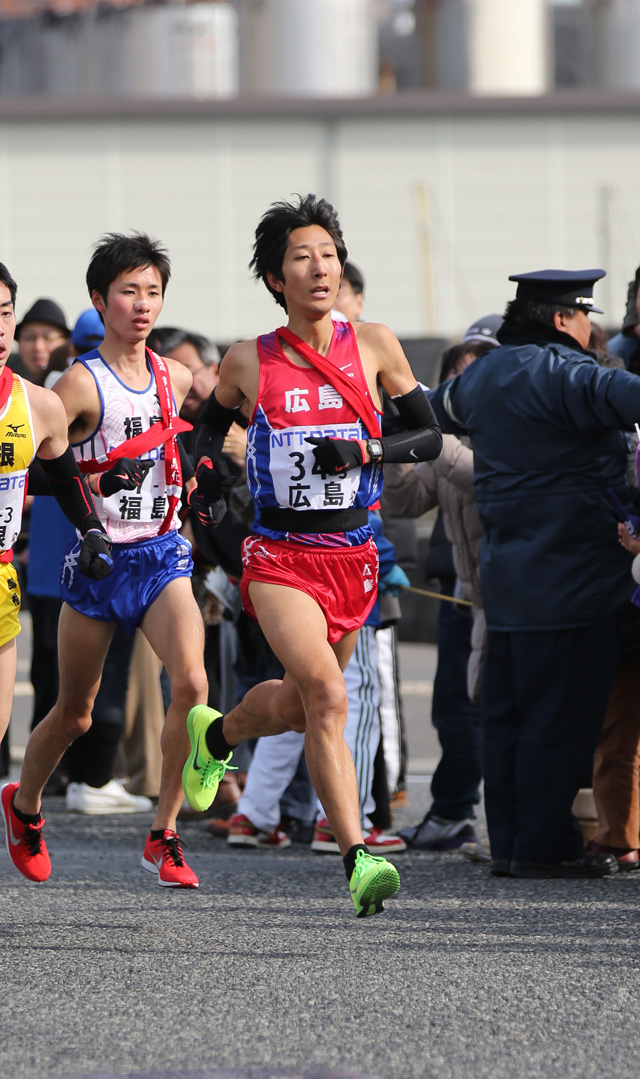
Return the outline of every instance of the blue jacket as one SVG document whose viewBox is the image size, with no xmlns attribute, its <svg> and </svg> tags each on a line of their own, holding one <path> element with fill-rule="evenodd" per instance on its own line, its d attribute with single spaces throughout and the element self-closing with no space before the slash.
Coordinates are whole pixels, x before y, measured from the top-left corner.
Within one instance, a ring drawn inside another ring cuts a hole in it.
<svg viewBox="0 0 640 1079">
<path fill-rule="evenodd" d="M 620 433 L 640 420 L 640 378 L 621 370 L 603 367 L 563 336 L 568 344 L 513 340 L 473 362 L 462 374 L 429 395 L 443 430 L 470 434 L 474 455 L 475 488 L 484 534 L 480 566 L 483 595 L 488 627 L 497 631 L 556 629 L 585 625 L 609 617 L 632 594 L 631 557 L 617 543 L 617 518 L 606 489 L 613 488 L 621 501 L 628 505 L 631 496 L 625 482 L 627 439 Z"/>
</svg>

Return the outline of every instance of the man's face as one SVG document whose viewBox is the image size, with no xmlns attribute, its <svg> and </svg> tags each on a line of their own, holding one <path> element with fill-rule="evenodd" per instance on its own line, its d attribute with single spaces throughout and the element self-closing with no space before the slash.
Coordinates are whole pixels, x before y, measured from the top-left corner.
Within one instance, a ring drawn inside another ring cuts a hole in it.
<svg viewBox="0 0 640 1079">
<path fill-rule="evenodd" d="M 0 370 L 3 369 L 11 352 L 15 333 L 16 321 L 15 313 L 10 291 L 8 287 L 0 282 Z"/>
<path fill-rule="evenodd" d="M 137 344 L 146 340 L 162 309 L 163 303 L 161 274 L 156 267 L 148 266 L 124 271 L 110 285 L 105 302 L 100 294 L 94 290 L 91 298 L 95 308 L 102 315 L 105 325 L 105 337 L 110 336 L 128 345 Z"/>
<path fill-rule="evenodd" d="M 32 375 L 40 375 L 47 366 L 52 352 L 66 340 L 66 336 L 59 328 L 47 323 L 30 321 L 21 327 L 18 338 L 18 344 L 20 356 L 26 367 Z"/>
<path fill-rule="evenodd" d="M 557 311 L 553 318 L 557 329 L 573 337 L 581 347 L 587 349 L 591 335 L 591 325 L 589 317 L 586 311 L 582 308 L 578 308 L 574 315 L 570 317 L 563 313 Z"/>
<path fill-rule="evenodd" d="M 282 267 L 282 281 L 278 281 L 272 274 L 268 275 L 269 282 L 274 289 L 284 294 L 289 314 L 295 312 L 313 320 L 328 314 L 335 305 L 342 272 L 335 245 L 328 232 L 318 225 L 293 230 L 289 236 Z"/>
<path fill-rule="evenodd" d="M 210 396 L 218 381 L 218 366 L 214 364 L 208 366 L 204 364 L 195 347 L 191 343 L 185 342 L 172 350 L 166 352 L 166 356 L 180 362 L 191 371 L 193 379 L 192 385 L 185 398 L 180 413 L 181 417 L 191 422 L 197 418 L 203 406 Z"/>
<path fill-rule="evenodd" d="M 337 309 L 347 318 L 349 322 L 355 323 L 361 316 L 364 304 L 364 297 L 363 293 L 356 293 L 353 288 L 352 284 L 343 277 L 341 280 L 336 305 Z"/>
</svg>

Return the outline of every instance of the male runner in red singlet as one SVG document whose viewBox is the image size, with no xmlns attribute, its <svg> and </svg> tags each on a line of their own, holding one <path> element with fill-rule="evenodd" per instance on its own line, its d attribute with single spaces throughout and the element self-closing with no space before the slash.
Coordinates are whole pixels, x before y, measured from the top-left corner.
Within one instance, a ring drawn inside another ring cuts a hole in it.
<svg viewBox="0 0 640 1079">
<path fill-rule="evenodd" d="M 77 567 L 95 581 L 107 576 L 111 568 L 110 545 L 86 485 L 80 474 L 68 442 L 66 416 L 61 402 L 51 391 L 27 382 L 7 367 L 16 328 L 15 305 L 17 286 L 6 267 L 0 264 L 0 741 L 4 735 L 10 720 L 16 671 L 16 638 L 19 632 L 20 592 L 17 575 L 12 565 L 13 547 L 20 531 L 23 505 L 27 487 L 27 470 L 36 454 L 63 511 L 84 537 Z M 19 867 L 28 862 L 39 873 L 48 866 L 48 856 L 41 839 L 42 820 L 17 816 L 12 802 L 18 785 L 10 783 L 3 785 L 0 797 L 0 810 L 7 825 L 7 848 L 13 862 Z"/>
<path fill-rule="evenodd" d="M 185 862 L 176 829 L 176 816 L 182 801 L 181 772 L 189 746 L 184 724 L 192 706 L 207 700 L 207 682 L 203 662 L 203 623 L 189 583 L 192 567 L 190 545 L 178 533 L 177 507 L 182 481 L 175 435 L 186 426 L 176 417 L 191 383 L 191 373 L 180 363 L 159 358 L 144 346 L 161 309 L 171 266 L 162 246 L 142 234 L 109 234 L 96 244 L 86 278 L 90 296 L 103 321 L 105 337 L 99 348 L 79 358 L 54 387 L 65 408 L 72 446 L 82 469 L 89 475 L 99 514 L 113 543 L 113 570 L 105 581 L 87 585 L 76 572 L 78 549 L 72 544 L 66 552 L 61 577 L 63 603 L 59 627 L 60 690 L 56 705 L 30 736 L 14 805 L 23 816 L 38 820 L 43 787 L 68 746 L 88 728 L 108 648 L 117 622 L 130 633 L 139 625 L 170 675 L 172 696 L 162 736 L 163 765 L 157 813 L 142 856 L 142 866 L 155 874 L 160 886 L 197 888 L 198 878 Z M 51 866 L 16 865 L 30 879 L 47 879 Z"/>
<path fill-rule="evenodd" d="M 363 841 L 354 766 L 342 734 L 348 714 L 343 672 L 376 596 L 378 567 L 367 511 L 381 491 L 381 462 L 431 459 L 440 453 L 441 437 L 435 417 L 394 335 L 385 326 L 331 322 L 347 252 L 336 213 L 328 203 L 310 194 L 296 203 L 275 203 L 264 215 L 256 232 L 252 267 L 288 315 L 288 326 L 255 341 L 234 345 L 223 358 L 218 385 L 205 409 L 196 442 L 198 491 L 211 501 L 220 494 L 220 483 L 212 467 L 238 408 L 247 402 L 251 415 L 247 446 L 247 477 L 257 510 L 252 534 L 243 545 L 243 599 L 247 610 L 256 617 L 286 671 L 284 681 L 270 681 L 253 688 L 233 711 L 222 718 L 208 708 L 196 707 L 187 718 L 192 750 L 183 773 L 185 792 L 194 809 L 209 806 L 232 749 L 246 738 L 306 729 L 305 751 L 310 775 L 340 848 L 358 917 L 377 913 L 400 886 L 398 872 L 389 862 L 370 855 Z M 380 438 L 380 384 L 392 395 L 407 429 L 399 435 Z"/>
</svg>

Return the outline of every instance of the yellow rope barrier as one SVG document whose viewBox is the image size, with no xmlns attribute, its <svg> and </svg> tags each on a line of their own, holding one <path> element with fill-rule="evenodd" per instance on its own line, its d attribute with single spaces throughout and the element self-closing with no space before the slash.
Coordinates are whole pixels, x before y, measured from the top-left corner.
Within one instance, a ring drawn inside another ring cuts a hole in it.
<svg viewBox="0 0 640 1079">
<path fill-rule="evenodd" d="M 475 606 L 472 601 L 464 599 L 459 599 L 455 597 L 423 589 L 414 586 L 410 586 L 403 589 L 403 591 L 453 603 L 459 605 L 471 607 Z"/>
</svg>

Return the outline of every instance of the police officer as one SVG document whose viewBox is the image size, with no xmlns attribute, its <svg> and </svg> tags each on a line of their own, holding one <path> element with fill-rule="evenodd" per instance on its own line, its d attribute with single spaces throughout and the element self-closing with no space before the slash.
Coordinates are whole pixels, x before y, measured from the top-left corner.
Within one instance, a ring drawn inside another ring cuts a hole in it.
<svg viewBox="0 0 640 1079">
<path fill-rule="evenodd" d="M 617 543 L 616 518 L 608 488 L 627 504 L 625 432 L 640 418 L 640 379 L 624 370 L 601 368 L 588 351 L 594 284 L 605 272 L 594 269 L 576 272 L 553 270 L 515 275 L 516 299 L 508 304 L 499 337 L 500 347 L 481 357 L 430 397 L 443 430 L 470 435 L 474 452 L 475 485 L 484 534 L 480 573 L 489 635 L 483 682 L 483 715 L 485 727 L 485 801 L 495 874 L 522 877 L 600 877 L 618 871 L 613 855 L 585 855 L 580 827 L 571 810 L 574 797 L 590 769 L 617 662 L 616 613 L 631 596 L 630 557 Z"/>
</svg>

